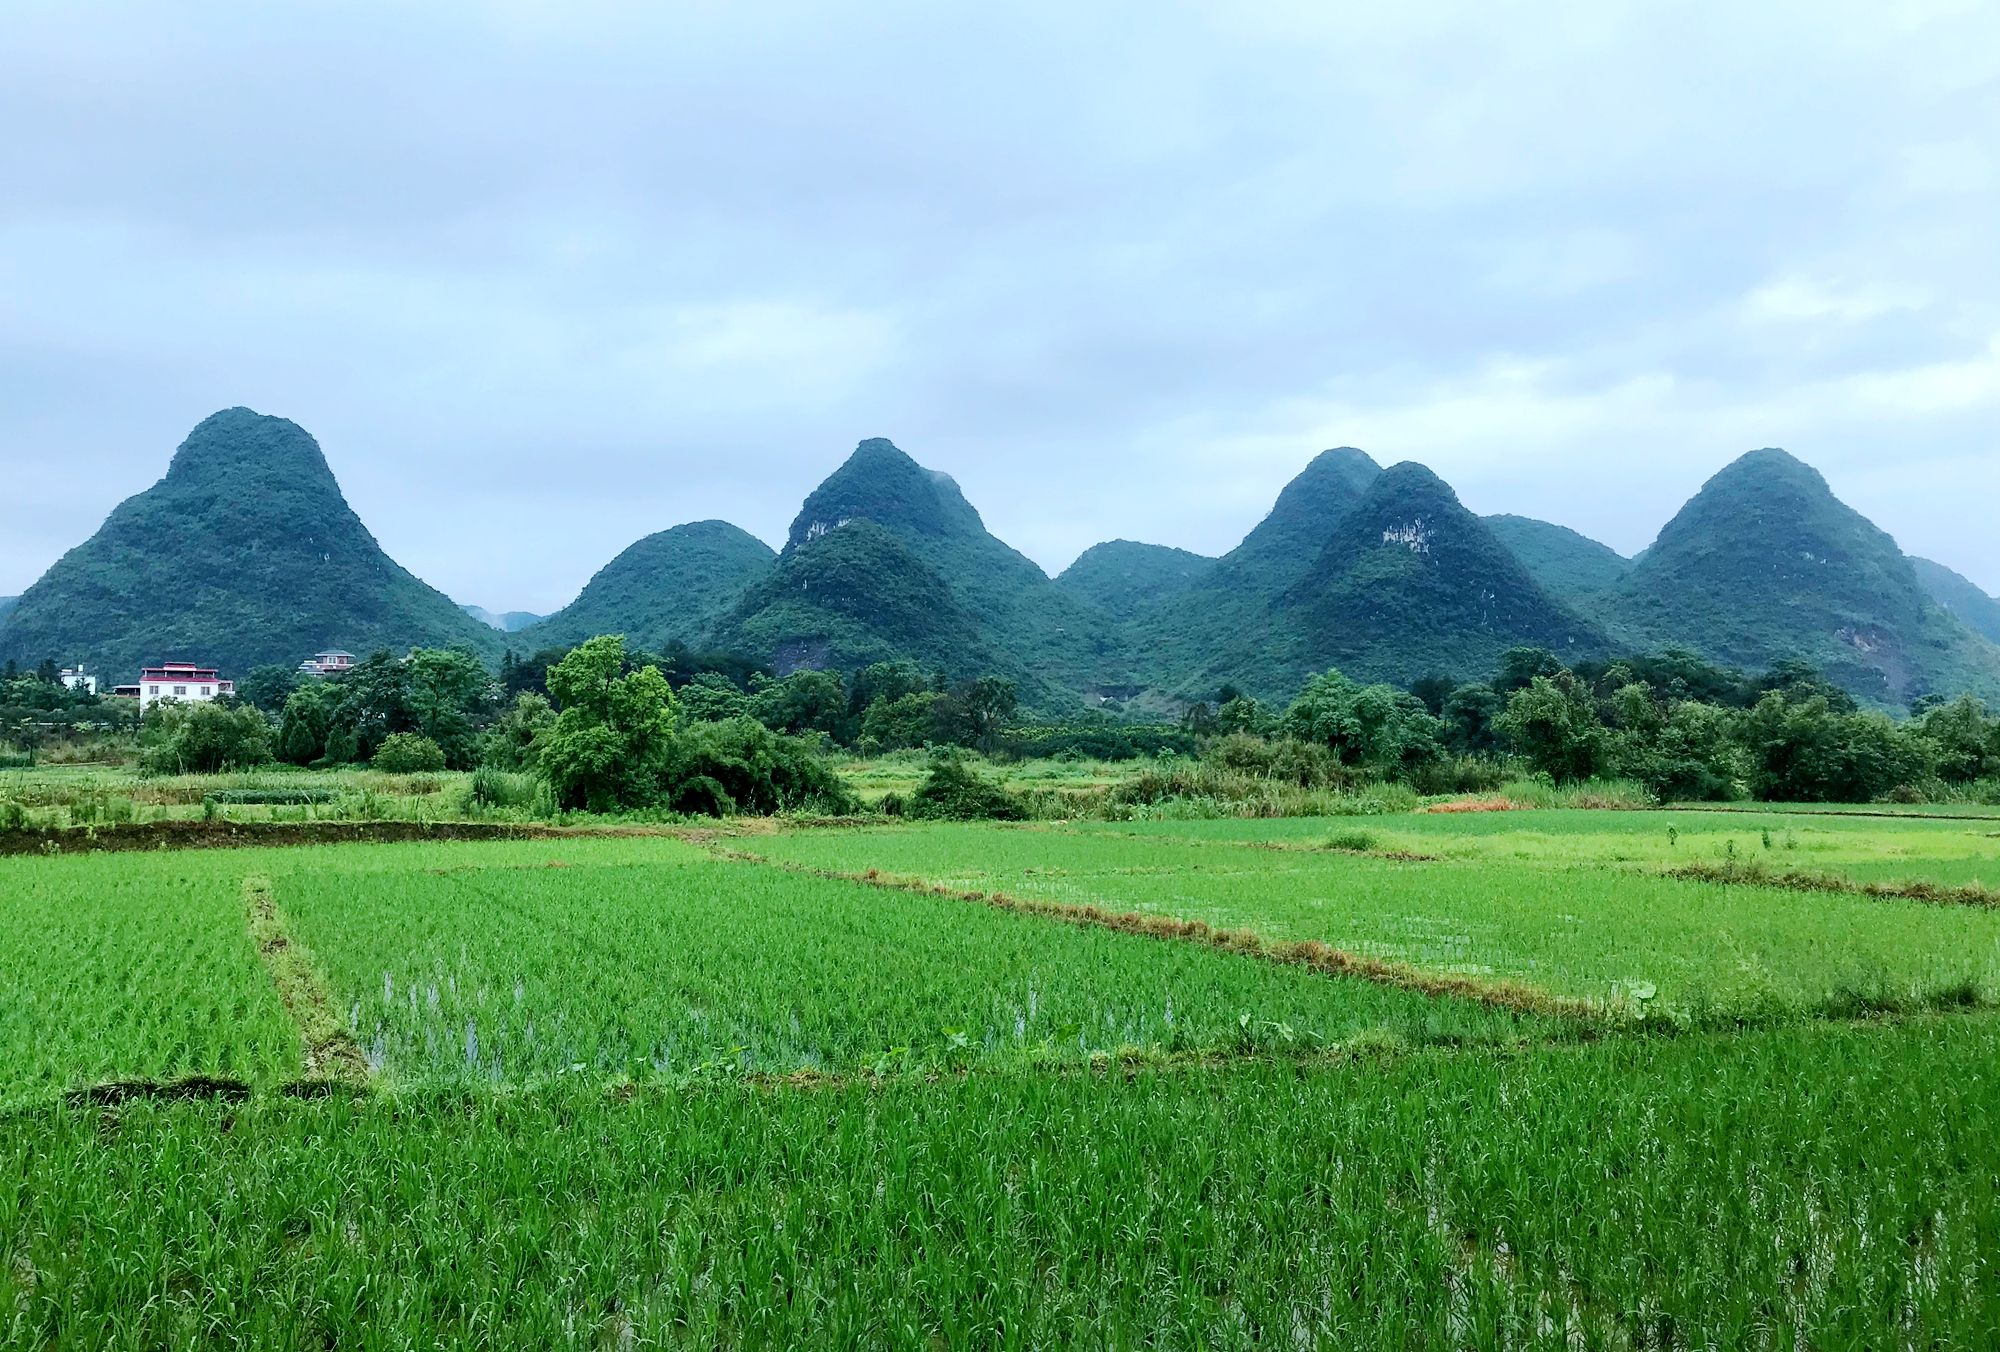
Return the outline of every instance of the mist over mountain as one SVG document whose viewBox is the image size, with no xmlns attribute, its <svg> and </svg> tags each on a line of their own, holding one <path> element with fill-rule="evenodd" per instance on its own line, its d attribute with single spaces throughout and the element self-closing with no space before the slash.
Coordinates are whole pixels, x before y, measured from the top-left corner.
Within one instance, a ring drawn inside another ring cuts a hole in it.
<svg viewBox="0 0 2000 1352">
<path fill-rule="evenodd" d="M 358 652 L 460 643 L 497 659 L 502 637 L 392 561 L 348 505 L 315 439 L 294 423 L 237 406 L 205 418 L 178 447 L 162 480 L 118 506 L 91 538 L 65 555 L 28 589 L 0 625 L 0 660 L 83 660 L 113 679 L 131 679 L 143 664 L 169 660 L 199 661 L 239 674 L 263 662 L 291 665 L 328 647 Z"/>
<path fill-rule="evenodd" d="M 477 605 L 461 604 L 460 609 L 468 615 L 491 628 L 507 633 L 517 632 L 541 621 L 546 616 L 524 611 L 511 611 L 495 613 Z"/>
<path fill-rule="evenodd" d="M 1618 633 L 1628 644 L 1686 644 L 1714 660 L 1754 670 L 1788 658 L 1804 658 L 1859 697 L 1896 704 L 1927 692 L 2000 691 L 2000 653 L 1938 607 L 1920 583 L 1916 570 L 1891 537 L 1835 497 L 1819 472 L 1780 449 L 1762 449 L 1745 455 L 1712 477 L 1669 523 L 1620 586 L 1615 601 Z"/>
<path fill-rule="evenodd" d="M 1385 470 L 1353 447 L 1326 451 L 1309 463 L 1238 546 L 1217 560 L 1163 545 L 1117 540 L 1090 548 L 1056 579 L 990 533 L 957 484 L 883 439 L 866 440 L 804 499 L 780 552 L 725 521 L 697 521 L 650 534 L 615 555 L 564 609 L 545 619 L 458 606 L 393 563 L 348 506 L 315 440 L 295 424 L 237 407 L 206 418 L 183 442 L 162 480 L 124 503 L 15 602 L 0 600 L 0 660 L 84 662 L 115 680 L 160 660 L 201 660 L 237 673 L 337 646 L 357 653 L 463 642 L 486 658 L 567 646 L 600 633 L 624 633 L 636 647 L 723 649 L 785 671 L 911 658 L 954 679 L 995 674 L 1016 681 L 1027 709 L 1057 715 L 1103 704 L 1165 714 L 1226 684 L 1278 699 L 1329 665 L 1366 680 L 1480 679 L 1512 645 L 1545 646 L 1569 660 L 1678 644 L 1750 671 L 1802 657 L 1863 699 L 1892 707 L 1924 693 L 2000 693 L 2000 602 L 1948 569 L 1904 556 L 1892 539 L 1834 497 L 1819 474 L 1783 451 L 1754 451 L 1718 473 L 1633 561 L 1561 525 L 1522 516 L 1476 517 L 1432 471 L 1407 461 Z"/>
</svg>

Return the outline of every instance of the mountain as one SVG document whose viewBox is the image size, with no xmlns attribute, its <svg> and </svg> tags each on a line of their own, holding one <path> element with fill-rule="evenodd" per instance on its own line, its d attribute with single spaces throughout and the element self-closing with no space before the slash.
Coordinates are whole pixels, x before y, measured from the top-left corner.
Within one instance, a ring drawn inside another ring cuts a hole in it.
<svg viewBox="0 0 2000 1352">
<path fill-rule="evenodd" d="M 2000 643 L 2000 600 L 1989 595 L 1973 582 L 1945 566 L 1926 559 L 1911 557 L 1910 561 L 1920 584 L 1932 601 L 1989 642 Z"/>
<path fill-rule="evenodd" d="M 1056 579 L 1057 584 L 1120 621 L 1128 621 L 1137 614 L 1181 594 L 1200 582 L 1215 565 L 1216 560 L 1173 547 L 1116 540 L 1090 547 Z"/>
<path fill-rule="evenodd" d="M 1275 607 L 1311 566 L 1342 519 L 1357 505 L 1382 471 L 1375 461 L 1359 449 L 1344 447 L 1323 452 L 1283 489 L 1269 514 L 1234 548 L 1191 585 L 1136 614 L 1127 627 L 1137 667 L 1153 685 L 1194 698 L 1207 698 L 1214 691 L 1208 683 L 1218 656 L 1241 646 L 1246 633 L 1264 631 Z"/>
<path fill-rule="evenodd" d="M 988 533 L 981 518 L 949 476 L 925 468 L 884 438 L 862 441 L 851 457 L 806 499 L 773 572 L 739 600 L 719 629 L 718 642 L 776 662 L 778 666 L 849 666 L 895 652 L 941 666 L 952 676 L 1003 675 L 1020 682 L 1023 702 L 1042 710 L 1074 706 L 1086 691 L 1129 676 L 1117 626 L 1101 609 L 1057 586 L 1038 566 Z"/>
<path fill-rule="evenodd" d="M 18 597 L 11 596 L 7 597 L 0 597 L 0 619 L 4 619 L 6 615 L 14 609 L 19 601 Z"/>
<path fill-rule="evenodd" d="M 1315 559 L 1273 608 L 1269 621 L 1211 670 L 1249 689 L 1283 694 L 1312 674 L 1333 666 L 1360 680 L 1406 683 L 1433 672 L 1468 680 L 1485 677 L 1508 648 L 1520 645 L 1546 646 L 1568 661 L 1600 655 L 1609 647 L 1603 632 L 1546 592 L 1482 519 L 1463 507 L 1450 487 L 1422 465 L 1404 461 L 1382 472 L 1338 522 Z"/>
<path fill-rule="evenodd" d="M 502 638 L 392 561 L 348 505 L 315 439 L 291 421 L 232 407 L 203 420 L 176 450 L 164 479 L 117 507 L 93 536 L 58 560 L 0 624 L 0 658 L 78 660 L 121 680 L 132 677 L 143 664 L 173 659 L 204 662 L 239 677 L 258 663 L 293 665 L 320 649 L 341 648 L 358 653 L 463 642 L 489 658 L 498 658 Z"/>
<path fill-rule="evenodd" d="M 1483 518 L 1494 534 L 1524 566 L 1544 590 L 1588 616 L 1596 617 L 1603 598 L 1614 592 L 1632 567 L 1632 562 L 1607 546 L 1566 527 L 1532 518 L 1502 514 Z"/>
<path fill-rule="evenodd" d="M 698 648 L 747 588 L 770 571 L 776 554 L 763 541 L 726 522 L 712 520 L 685 524 L 645 537 L 627 548 L 590 579 L 574 601 L 542 622 L 522 630 L 517 645 L 533 649 L 573 645 L 600 634 L 622 633 L 635 647 L 656 653 L 676 643 Z"/>
<path fill-rule="evenodd" d="M 1925 692 L 2000 692 L 2000 653 L 1934 604 L 1893 539 L 1835 497 L 1820 474 L 1782 450 L 1763 449 L 1744 456 L 1715 475 L 1667 526 L 1616 592 L 1621 638 L 1644 645 L 1683 644 L 1719 661 L 1756 671 L 1788 658 L 1804 658 L 1860 698 L 1896 705 Z"/>
<path fill-rule="evenodd" d="M 505 633 L 517 632 L 539 622 L 546 617 L 525 611 L 514 611 L 495 613 L 478 606 L 461 604 L 460 609 L 466 614 L 482 624 Z"/>
</svg>

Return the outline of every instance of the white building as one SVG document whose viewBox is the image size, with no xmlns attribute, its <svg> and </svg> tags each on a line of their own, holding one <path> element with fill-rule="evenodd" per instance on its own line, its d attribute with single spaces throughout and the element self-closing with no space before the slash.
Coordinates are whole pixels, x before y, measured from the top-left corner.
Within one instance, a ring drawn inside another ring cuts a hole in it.
<svg viewBox="0 0 2000 1352">
<path fill-rule="evenodd" d="M 203 702 L 234 693 L 234 681 L 220 678 L 218 669 L 202 667 L 195 664 L 169 662 L 143 669 L 138 688 L 142 711 L 160 700 L 170 699 L 186 702 Z"/>
<path fill-rule="evenodd" d="M 79 690 L 93 696 L 98 694 L 98 679 L 95 675 L 87 674 L 80 662 L 76 667 L 66 667 L 60 670 L 57 678 L 65 688 L 73 692 Z"/>
</svg>

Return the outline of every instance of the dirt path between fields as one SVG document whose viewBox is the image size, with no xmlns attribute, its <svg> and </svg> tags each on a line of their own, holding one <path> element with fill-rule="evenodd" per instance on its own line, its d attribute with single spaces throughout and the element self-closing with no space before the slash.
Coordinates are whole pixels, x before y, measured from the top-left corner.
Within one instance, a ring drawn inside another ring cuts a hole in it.
<svg viewBox="0 0 2000 1352">
<path fill-rule="evenodd" d="M 275 904 L 270 879 L 257 874 L 245 879 L 242 891 L 249 931 L 286 1011 L 301 1033 L 304 1071 L 306 1081 L 365 1087 L 372 1073 L 365 1054 L 349 1032 L 309 954 L 290 938 Z"/>
</svg>

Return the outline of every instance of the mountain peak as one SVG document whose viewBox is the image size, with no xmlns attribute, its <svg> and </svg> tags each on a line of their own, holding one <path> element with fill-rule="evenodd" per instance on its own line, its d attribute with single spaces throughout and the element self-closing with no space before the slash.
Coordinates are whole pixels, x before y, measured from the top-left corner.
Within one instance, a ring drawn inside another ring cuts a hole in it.
<svg viewBox="0 0 2000 1352">
<path fill-rule="evenodd" d="M 1291 558 L 1301 569 L 1323 547 L 1333 528 L 1382 472 L 1380 466 L 1364 452 L 1349 446 L 1322 451 L 1282 490 L 1272 510 L 1227 559 L 1232 562 L 1268 563 Z"/>
<path fill-rule="evenodd" d="M 237 479 L 244 475 L 283 476 L 295 487 L 309 481 L 314 491 L 339 490 L 319 444 L 307 431 L 289 419 L 259 413 L 246 407 L 236 406 L 213 413 L 197 424 L 174 452 L 167 474 L 172 480 Z"/>
<path fill-rule="evenodd" d="M 786 552 L 852 521 L 866 519 L 893 530 L 905 530 L 930 537 L 984 532 L 983 522 L 949 475 L 925 468 L 886 438 L 871 438 L 860 442 L 848 459 L 807 498 L 788 535 Z"/>
</svg>

